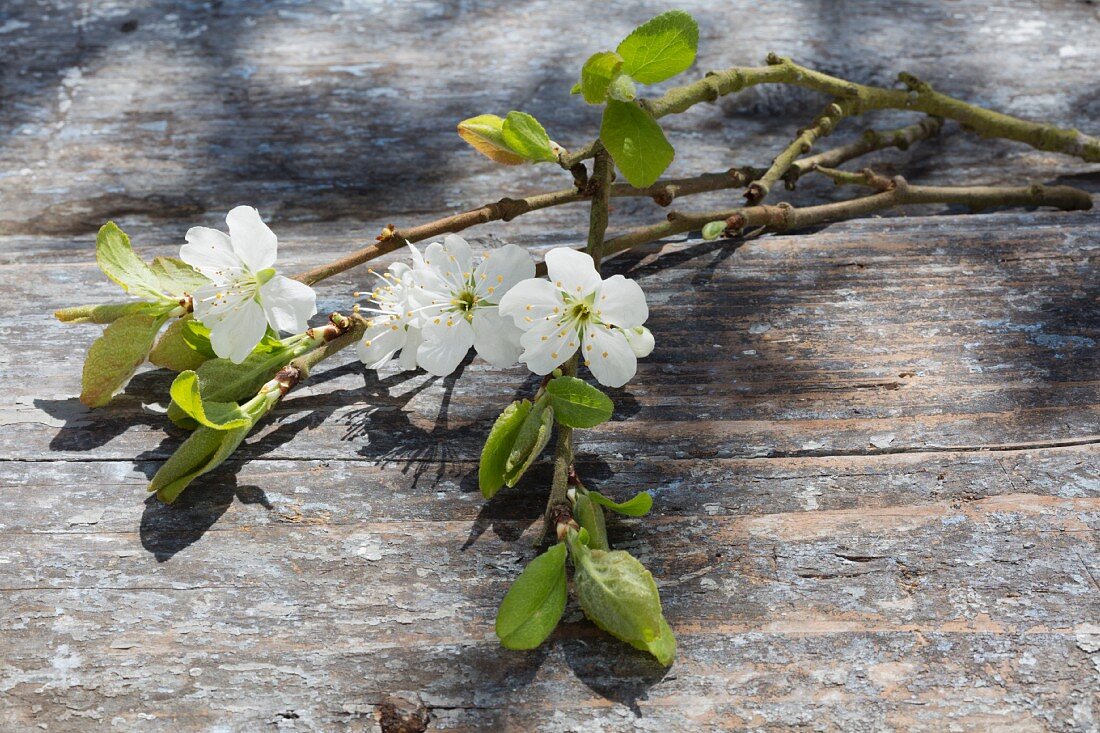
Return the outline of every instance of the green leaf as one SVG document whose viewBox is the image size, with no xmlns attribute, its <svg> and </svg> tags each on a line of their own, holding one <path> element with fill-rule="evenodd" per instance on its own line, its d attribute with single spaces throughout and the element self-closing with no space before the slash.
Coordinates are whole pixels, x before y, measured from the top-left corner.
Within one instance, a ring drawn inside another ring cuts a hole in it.
<svg viewBox="0 0 1100 733">
<path fill-rule="evenodd" d="M 591 428 L 610 419 L 614 406 L 612 401 L 607 395 L 597 388 L 578 378 L 570 376 L 562 376 L 551 380 L 546 386 L 557 421 L 563 425 L 574 428 Z"/>
<path fill-rule="evenodd" d="M 527 162 L 525 158 L 512 151 L 504 141 L 502 132 L 504 120 L 496 115 L 486 114 L 464 120 L 458 124 L 458 133 L 464 140 L 479 152 L 495 162 L 507 165 L 517 165 Z"/>
<path fill-rule="evenodd" d="M 618 75 L 623 64 L 623 59 L 616 53 L 607 51 L 594 54 L 587 60 L 582 68 L 581 74 L 580 91 L 588 104 L 601 104 L 607 99 L 609 86 Z"/>
<path fill-rule="evenodd" d="M 564 543 L 559 543 L 531 561 L 509 589 L 499 608 L 495 624 L 495 630 L 503 646 L 510 649 L 533 649 L 543 642 L 556 627 L 564 611 L 567 596 L 566 579 L 566 563 L 567 551 Z"/>
<path fill-rule="evenodd" d="M 90 407 L 100 407 L 108 404 L 112 397 L 124 388 L 137 369 L 146 359 L 152 347 L 155 336 L 165 321 L 165 317 L 140 312 L 119 318 L 106 327 L 102 335 L 91 345 L 83 366 L 81 402 Z"/>
<path fill-rule="evenodd" d="M 200 322 L 192 318 L 185 320 L 180 332 L 181 337 L 188 346 L 208 359 L 218 358 L 210 341 L 210 330 Z"/>
<path fill-rule="evenodd" d="M 160 291 L 160 283 L 156 274 L 134 253 L 128 236 L 112 222 L 108 222 L 98 231 L 96 249 L 96 259 L 101 270 L 112 280 L 124 288 L 127 292 L 140 297 L 161 300 L 166 296 Z"/>
<path fill-rule="evenodd" d="M 702 227 L 702 238 L 705 240 L 714 240 L 721 236 L 727 228 L 727 224 L 725 220 L 718 220 L 709 222 Z"/>
<path fill-rule="evenodd" d="M 651 115 L 636 104 L 609 100 L 604 111 L 600 135 L 601 140 L 624 175 L 633 186 L 643 188 L 653 184 L 673 160 L 674 150 L 665 137 L 663 132 Z"/>
<path fill-rule="evenodd" d="M 588 532 L 590 538 L 585 544 L 594 549 L 610 550 L 607 538 L 604 510 L 594 503 L 586 492 L 578 491 L 573 509 L 573 515 L 578 524 Z"/>
<path fill-rule="evenodd" d="M 653 503 L 652 495 L 647 492 L 640 492 L 628 501 L 621 503 L 617 503 L 595 491 L 589 491 L 588 496 L 595 503 L 624 515 L 636 517 L 643 516 L 649 512 Z"/>
<path fill-rule="evenodd" d="M 652 576 L 636 558 L 623 551 L 606 551 L 591 549 L 576 541 L 571 541 L 570 546 L 575 567 L 574 584 L 579 602 L 586 616 L 603 630 L 641 650 L 651 653 L 664 665 L 672 664 L 675 654 L 675 639 L 662 613 L 659 594 Z"/>
<path fill-rule="evenodd" d="M 292 359 L 291 352 L 285 351 L 275 354 L 253 353 L 240 364 L 235 364 L 229 360 L 217 358 L 206 361 L 196 370 L 199 390 L 207 402 L 236 402 L 254 396 L 261 387 L 274 376 L 276 372 Z M 192 429 L 199 423 L 173 401 L 167 409 L 168 418 L 181 427 Z"/>
<path fill-rule="evenodd" d="M 197 289 L 211 283 L 211 281 L 178 258 L 170 257 L 155 257 L 149 268 L 155 274 L 163 292 L 169 295 L 179 298 L 192 293 Z"/>
<path fill-rule="evenodd" d="M 228 458 L 248 434 L 252 426 L 251 421 L 248 425 L 231 430 L 217 430 L 202 426 L 193 432 L 176 451 L 161 467 L 154 476 L 148 488 L 157 493 L 158 498 L 165 503 L 172 503 L 194 479 L 214 469 Z"/>
<path fill-rule="evenodd" d="M 522 400 L 511 403 L 496 419 L 482 450 L 479 466 L 479 485 L 481 492 L 486 499 L 492 498 L 504 485 L 506 464 L 518 434 L 532 407 L 530 400 Z"/>
<path fill-rule="evenodd" d="M 634 29 L 617 47 L 617 52 L 624 60 L 623 71 L 640 83 L 653 84 L 670 78 L 688 69 L 695 60 L 698 43 L 698 27 L 696 21 L 687 12 L 676 10 L 659 15 Z"/>
<path fill-rule="evenodd" d="M 536 402 L 524 420 L 517 434 L 505 466 L 505 482 L 508 487 L 514 487 L 523 475 L 549 442 L 554 418 L 553 410 L 549 404 L 549 399 L 545 396 Z"/>
<path fill-rule="evenodd" d="M 196 350 L 186 339 L 185 332 L 189 327 L 191 315 L 189 314 L 175 321 L 163 332 L 149 355 L 149 361 L 156 366 L 179 372 L 198 369 L 204 362 L 213 357 L 211 351 L 209 355 Z"/>
<path fill-rule="evenodd" d="M 108 324 L 128 315 L 137 314 L 160 315 L 165 311 L 165 305 L 143 301 L 132 301 L 130 302 L 80 306 L 65 308 L 55 311 L 54 315 L 59 321 L 73 323 L 85 323 Z"/>
<path fill-rule="evenodd" d="M 502 137 L 505 144 L 513 151 L 527 160 L 538 162 L 557 162 L 557 156 L 553 151 L 549 137 L 541 124 L 532 116 L 523 112 L 511 111 L 505 118 L 502 128 Z"/>
<path fill-rule="evenodd" d="M 230 430 L 242 427 L 251 423 L 251 419 L 236 402 L 216 402 L 202 399 L 198 377 L 195 371 L 184 371 L 176 377 L 170 389 L 170 394 L 174 404 L 178 405 L 187 415 L 202 425 L 217 430 Z"/>
<path fill-rule="evenodd" d="M 571 95 L 577 95 L 582 93 L 581 83 L 577 82 L 571 87 L 570 92 Z"/>
</svg>

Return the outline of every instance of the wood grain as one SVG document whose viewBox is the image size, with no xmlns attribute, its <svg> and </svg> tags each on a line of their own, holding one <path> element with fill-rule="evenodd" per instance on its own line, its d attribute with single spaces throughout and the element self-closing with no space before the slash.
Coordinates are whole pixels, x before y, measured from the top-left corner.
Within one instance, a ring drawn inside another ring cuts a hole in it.
<svg viewBox="0 0 1100 733">
<path fill-rule="evenodd" d="M 538 652 L 503 651 L 491 634 L 496 605 L 533 550 L 549 475 L 546 464 L 487 504 L 475 489 L 479 446 L 502 404 L 534 387 L 532 376 L 471 361 L 452 379 L 363 370 L 350 356 L 319 370 L 228 463 L 167 508 L 145 497 L 145 482 L 184 437 L 162 417 L 169 374 L 145 369 L 109 409 L 91 412 L 79 404 L 79 362 L 96 329 L 53 322 L 54 308 L 115 297 L 90 258 L 95 228 L 114 217 L 146 255 L 174 253 L 189 225 L 217 225 L 233 204 L 257 204 L 280 236 L 280 262 L 293 272 L 363 246 L 386 224 L 410 225 L 504 196 L 566 184 L 552 167 L 496 168 L 465 148 L 452 129 L 460 118 L 517 108 L 534 113 L 565 146 L 584 144 L 597 118 L 564 94 L 580 62 L 665 6 L 656 3 L 500 2 L 395 3 L 14 0 L 0 8 L 0 177 L 0 360 L 5 378 L 0 403 L 0 728 L 7 730 L 592 730 L 1096 730 L 1100 719 L 1100 311 L 1098 215 L 1025 212 L 873 219 L 735 245 L 686 238 L 613 259 L 606 268 L 639 280 L 649 296 L 657 349 L 617 398 L 614 421 L 578 434 L 578 464 L 589 485 L 617 498 L 648 488 L 657 500 L 653 518 L 611 520 L 611 539 L 653 569 L 681 652 L 670 671 L 597 632 L 571 603 L 564 624 Z M 760 61 L 768 50 L 852 79 L 883 85 L 904 68 L 949 93 L 1016 114 L 1097 131 L 1098 10 L 1087 2 L 821 3 L 778 0 L 763 7 L 682 2 L 701 21 L 701 57 L 693 72 Z M 677 148 L 674 176 L 767 162 L 822 104 L 808 93 L 762 88 L 665 122 Z M 924 183 L 1062 182 L 1098 190 L 1097 168 L 1009 143 L 977 140 L 951 127 L 937 140 L 871 157 L 878 167 Z M 580 244 L 587 212 L 572 205 L 469 231 L 475 246 Z M 322 310 L 345 308 L 366 274 L 353 271 L 319 286 Z M 650 201 L 615 200 L 611 231 L 664 216 Z M 806 178 L 794 203 L 844 194 Z M 733 200 L 733 190 L 697 198 L 699 209 Z M 878 114 L 868 122 L 890 126 L 911 118 Z M 860 131 L 848 124 L 829 139 L 841 144 Z"/>
</svg>

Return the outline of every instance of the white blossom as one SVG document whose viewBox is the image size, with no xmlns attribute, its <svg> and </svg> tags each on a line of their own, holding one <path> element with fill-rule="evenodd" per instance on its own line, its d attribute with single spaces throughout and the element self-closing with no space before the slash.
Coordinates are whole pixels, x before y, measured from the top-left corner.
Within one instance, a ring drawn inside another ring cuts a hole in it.
<svg viewBox="0 0 1100 733">
<path fill-rule="evenodd" d="M 262 220 L 256 208 L 239 205 L 226 215 L 229 234 L 208 227 L 193 227 L 186 234 L 186 243 L 180 249 L 180 258 L 212 281 L 192 292 L 194 317 L 210 330 L 211 345 L 218 356 L 240 363 L 249 355 L 270 327 L 277 331 L 300 332 L 307 328 L 309 318 L 317 312 L 315 292 L 309 286 L 276 273 L 277 238 Z"/>
<path fill-rule="evenodd" d="M 648 316 L 648 309 L 643 292 L 637 283 L 620 275 L 602 279 L 589 255 L 569 248 L 558 248 L 546 253 L 548 280 L 534 278 L 522 281 L 506 293 L 499 303 L 500 314 L 513 318 L 516 325 L 525 331 L 520 340 L 523 350 L 519 358 L 536 374 L 546 375 L 568 360 L 580 348 L 585 364 L 600 383 L 610 387 L 623 386 L 637 371 L 637 354 L 647 353 L 653 348 L 641 332 L 628 337 L 626 330 L 641 328 Z"/>
<path fill-rule="evenodd" d="M 420 367 L 433 375 L 442 376 L 454 372 L 472 346 L 480 357 L 499 368 L 515 364 L 521 351 L 519 340 L 522 331 L 497 311 L 500 300 L 515 284 L 534 275 L 535 267 L 530 255 L 523 248 L 508 244 L 491 252 L 474 268 L 469 244 L 462 238 L 453 234 L 445 237 L 443 242 L 429 244 L 422 255 L 413 247 L 414 268 L 411 272 L 413 311 L 421 325 L 423 338 L 416 352 L 416 360 Z"/>
<path fill-rule="evenodd" d="M 372 314 L 367 320 L 364 335 L 357 347 L 358 356 L 369 368 L 378 369 L 388 362 L 400 351 L 399 364 L 402 371 L 415 369 L 417 365 L 417 350 L 421 343 L 421 333 L 411 297 L 412 291 L 411 268 L 403 263 L 393 263 L 383 275 L 370 271 L 382 282 L 368 295 L 372 306 L 364 309 Z"/>
</svg>

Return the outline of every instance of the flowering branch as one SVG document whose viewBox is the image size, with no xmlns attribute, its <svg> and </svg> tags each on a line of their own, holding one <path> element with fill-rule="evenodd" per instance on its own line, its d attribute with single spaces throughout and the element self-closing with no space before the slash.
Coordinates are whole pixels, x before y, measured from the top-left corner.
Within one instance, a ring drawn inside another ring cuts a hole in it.
<svg viewBox="0 0 1100 733">
<path fill-rule="evenodd" d="M 555 531 L 559 525 L 567 525 L 573 520 L 567 494 L 570 476 L 574 473 L 573 429 L 565 425 L 559 425 L 553 463 L 552 483 L 544 517 L 545 521 L 544 532 Z M 603 253 L 604 238 L 608 224 L 610 191 L 613 172 L 610 157 L 606 150 L 598 147 L 595 157 L 592 177 L 590 181 L 592 189 L 587 246 L 585 250 L 592 258 L 595 269 L 599 271 Z M 563 375 L 574 376 L 577 371 L 579 357 L 575 353 L 562 368 Z"/>
</svg>

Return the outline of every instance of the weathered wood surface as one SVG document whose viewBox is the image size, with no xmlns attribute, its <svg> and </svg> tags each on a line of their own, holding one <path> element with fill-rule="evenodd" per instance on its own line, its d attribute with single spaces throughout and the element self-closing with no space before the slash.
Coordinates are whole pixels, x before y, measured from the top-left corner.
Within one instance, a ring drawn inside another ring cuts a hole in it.
<svg viewBox="0 0 1100 733">
<path fill-rule="evenodd" d="M 161 416 L 169 374 L 144 371 L 110 409 L 90 413 L 78 404 L 79 360 L 95 329 L 52 323 L 53 308 L 113 296 L 89 258 L 94 227 L 113 216 L 148 254 L 171 253 L 192 223 L 216 224 L 233 203 L 254 202 L 273 222 L 290 269 L 316 264 L 357 246 L 390 221 L 413 223 L 505 195 L 562 185 L 552 169 L 497 169 L 462 148 L 452 123 L 475 113 L 521 108 L 537 114 L 563 144 L 583 142 L 595 115 L 561 96 L 581 61 L 663 5 L 558 3 L 10 2 L 0 9 L 0 176 L 0 359 L 6 379 L 0 402 L 0 729 L 373 730 L 417 708 L 432 728 L 538 730 L 885 729 L 1096 730 L 1100 716 L 1100 389 L 1099 227 L 1096 214 L 1023 213 L 871 220 L 733 246 L 685 241 L 611 261 L 608 269 L 638 278 L 649 294 L 657 349 L 617 400 L 616 421 L 578 435 L 581 470 L 606 494 L 654 489 L 655 518 L 613 522 L 611 539 L 653 569 L 682 651 L 669 672 L 596 632 L 574 608 L 549 644 L 533 654 L 502 651 L 491 634 L 496 603 L 529 557 L 548 477 L 546 468 L 486 505 L 473 481 L 478 447 L 501 404 L 533 383 L 520 369 L 496 371 L 475 360 L 453 379 L 365 372 L 348 358 L 318 372 L 226 466 L 169 508 L 145 499 L 143 484 L 182 437 Z M 1096 131 L 1100 22 L 1091 3 L 842 4 L 783 1 L 755 8 L 686 3 L 702 22 L 700 69 L 756 62 L 770 49 L 857 79 L 883 83 L 905 68 L 944 90 L 1009 111 Z M 762 89 L 668 122 L 677 145 L 676 175 L 765 161 L 820 104 L 807 94 Z M 951 134 L 923 146 L 873 157 L 920 182 L 1064 181 L 1097 190 L 1097 169 L 1016 145 Z M 514 240 L 537 249 L 582 239 L 583 209 L 569 206 L 470 232 L 482 246 Z M 323 308 L 342 308 L 364 275 L 352 273 L 320 286 Z M 662 216 L 650 202 L 617 201 L 612 227 Z M 840 194 L 811 182 L 793 201 Z"/>
</svg>

